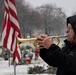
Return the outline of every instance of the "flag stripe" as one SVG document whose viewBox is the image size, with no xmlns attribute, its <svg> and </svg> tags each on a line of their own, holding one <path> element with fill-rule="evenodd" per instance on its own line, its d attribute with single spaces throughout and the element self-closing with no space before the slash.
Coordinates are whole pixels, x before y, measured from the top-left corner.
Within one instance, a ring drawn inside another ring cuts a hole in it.
<svg viewBox="0 0 76 75">
<path fill-rule="evenodd" d="M 6 25 L 5 26 L 6 22 L 7 15 L 5 11 L 4 17 L 4 21 L 3 24 L 4 22 L 2 29 L 3 31 L 4 29 Z"/>
<path fill-rule="evenodd" d="M 8 42 L 8 38 L 10 30 L 10 20 L 8 16 L 8 19 L 6 23 L 7 25 L 8 23 L 6 30 L 6 35 L 4 39 L 4 43 L 6 46 L 4 47 L 8 48 L 6 44 L 8 43 L 7 40 Z"/>
<path fill-rule="evenodd" d="M 19 25 L 18 21 L 12 16 L 11 17 L 12 22 L 11 20 L 12 23 L 14 24 L 11 26 L 15 28 L 15 30 L 19 30 L 20 29 L 18 25 Z M 16 25 L 15 26 L 15 24 L 16 24 Z"/>
<path fill-rule="evenodd" d="M 14 12 L 10 7 L 10 13 L 12 13 L 11 15 L 12 17 L 15 16 L 14 17 L 17 21 L 17 19 L 16 15 L 17 17 L 16 12 Z M 14 15 L 12 16 L 12 14 Z"/>
<path fill-rule="evenodd" d="M 13 0 L 4 0 L 5 4 L 5 9 L 4 20 L 2 32 L 2 43 L 5 48 L 10 50 L 13 54 L 13 61 L 17 62 L 15 63 L 18 64 L 21 58 L 21 55 L 20 50 L 17 46 L 17 42 L 16 39 L 17 37 L 21 37 L 19 24 L 18 21 L 17 13 L 16 10 L 15 1 Z"/>
<path fill-rule="evenodd" d="M 12 42 L 15 40 L 12 40 L 13 28 L 11 28 L 10 31 L 8 39 L 8 41 L 7 45 L 8 49 L 12 51 Z"/>
<path fill-rule="evenodd" d="M 9 10 L 8 5 L 8 1 L 7 0 L 3 2 L 5 2 L 5 10 L 8 14 L 9 12 L 8 8 Z"/>
<path fill-rule="evenodd" d="M 15 3 L 10 1 L 10 3 L 8 4 L 10 4 L 9 8 L 16 13 L 14 14 L 17 15 L 15 4 Z"/>
</svg>

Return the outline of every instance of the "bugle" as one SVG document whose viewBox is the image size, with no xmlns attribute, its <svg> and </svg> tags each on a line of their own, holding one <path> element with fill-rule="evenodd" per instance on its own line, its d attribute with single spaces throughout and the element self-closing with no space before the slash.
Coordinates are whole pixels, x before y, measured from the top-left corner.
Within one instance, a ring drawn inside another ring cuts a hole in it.
<svg viewBox="0 0 76 75">
<path fill-rule="evenodd" d="M 37 49 L 39 46 L 36 41 L 38 39 L 36 38 L 25 38 L 27 39 L 17 37 L 17 43 L 18 45 L 22 43 L 31 42 L 33 42 L 33 44 Z M 51 37 L 53 40 L 54 38 L 57 39 L 57 45 L 59 45 L 60 41 L 59 37 L 60 38 L 66 37 L 66 35 L 62 35 L 62 36 L 49 36 L 49 39 Z"/>
</svg>

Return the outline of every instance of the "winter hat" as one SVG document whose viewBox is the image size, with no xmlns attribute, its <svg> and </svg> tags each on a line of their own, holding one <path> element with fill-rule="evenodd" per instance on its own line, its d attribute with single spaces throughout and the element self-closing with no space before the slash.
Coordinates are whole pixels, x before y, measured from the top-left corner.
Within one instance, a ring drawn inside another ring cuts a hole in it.
<svg viewBox="0 0 76 75">
<path fill-rule="evenodd" d="M 67 26 L 68 24 L 69 23 L 70 23 L 73 29 L 75 34 L 76 34 L 76 15 L 72 16 L 71 16 L 67 18 Z"/>
</svg>

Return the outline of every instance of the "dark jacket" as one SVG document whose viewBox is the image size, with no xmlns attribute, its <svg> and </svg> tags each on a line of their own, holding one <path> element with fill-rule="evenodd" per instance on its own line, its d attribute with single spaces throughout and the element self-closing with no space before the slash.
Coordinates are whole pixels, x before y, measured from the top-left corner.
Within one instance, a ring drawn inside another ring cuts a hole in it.
<svg viewBox="0 0 76 75">
<path fill-rule="evenodd" d="M 40 55 L 43 60 L 48 64 L 51 66 L 59 68 L 57 70 L 57 75 L 76 75 L 76 45 L 71 45 L 69 41 L 65 40 L 65 47 L 62 48 L 62 49 L 58 46 L 54 44 L 48 49 L 40 49 Z"/>
</svg>

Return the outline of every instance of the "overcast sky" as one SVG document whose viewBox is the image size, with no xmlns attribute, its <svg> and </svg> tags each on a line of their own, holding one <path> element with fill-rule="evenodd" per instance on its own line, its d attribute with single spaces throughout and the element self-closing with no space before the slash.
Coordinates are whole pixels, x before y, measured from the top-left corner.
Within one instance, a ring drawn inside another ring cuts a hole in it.
<svg viewBox="0 0 76 75">
<path fill-rule="evenodd" d="M 72 12 L 76 11 L 76 0 L 26 0 L 26 2 L 29 2 L 32 6 L 37 7 L 35 6 L 40 6 L 40 5 L 48 3 L 52 3 L 57 5 L 57 7 L 61 7 L 63 10 L 67 15 L 68 16 L 69 16 L 73 13 Z"/>
</svg>

